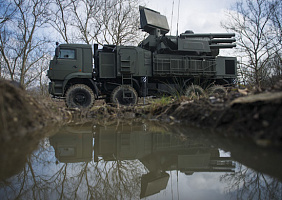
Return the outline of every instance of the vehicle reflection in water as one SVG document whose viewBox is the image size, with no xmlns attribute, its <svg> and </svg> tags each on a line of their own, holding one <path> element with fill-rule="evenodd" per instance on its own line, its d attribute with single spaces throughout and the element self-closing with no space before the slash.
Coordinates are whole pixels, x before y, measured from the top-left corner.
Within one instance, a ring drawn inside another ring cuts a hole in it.
<svg viewBox="0 0 282 200">
<path fill-rule="evenodd" d="M 142 175 L 141 180 L 141 191 L 140 198 L 142 198 L 158 193 L 167 187 L 170 175 L 165 171 L 170 171 L 177 170 L 191 176 L 195 172 L 234 172 L 235 165 L 229 157 L 220 157 L 219 149 L 209 147 L 190 139 L 182 138 L 178 135 L 169 133 L 147 131 L 146 124 L 140 125 L 125 126 L 95 127 L 80 127 L 78 130 L 77 127 L 68 127 L 62 132 L 50 138 L 50 144 L 54 147 L 56 158 L 61 162 L 67 163 L 80 162 L 91 162 L 93 149 L 94 147 L 94 161 L 98 162 L 100 158 L 104 161 L 117 161 L 117 162 L 134 160 L 138 159 L 142 163 L 148 172 Z M 92 136 L 95 141 L 93 145 Z"/>
<path fill-rule="evenodd" d="M 280 168 L 281 162 L 277 158 L 281 157 L 281 153 L 275 153 L 264 150 L 260 151 L 256 150 L 247 143 L 248 148 L 243 146 L 241 140 L 240 146 L 232 140 L 224 140 L 206 131 L 189 127 L 161 125 L 150 122 L 128 122 L 114 121 L 110 125 L 89 123 L 72 125 L 63 128 L 55 135 L 40 142 L 37 150 L 25 156 L 27 161 L 22 171 L 15 175 L 0 182 L 0 199 L 137 199 L 141 198 L 150 199 L 184 199 L 188 197 L 192 199 L 281 199 L 282 194 L 281 174 L 280 170 L 265 170 L 270 169 Z M 232 160 L 229 153 L 226 153 L 218 148 L 231 150 Z M 272 178 L 264 173 L 273 174 Z M 247 163 L 248 167 L 240 163 Z M 265 173 L 259 172 L 261 168 Z M 267 160 L 263 156 L 267 154 Z"/>
</svg>

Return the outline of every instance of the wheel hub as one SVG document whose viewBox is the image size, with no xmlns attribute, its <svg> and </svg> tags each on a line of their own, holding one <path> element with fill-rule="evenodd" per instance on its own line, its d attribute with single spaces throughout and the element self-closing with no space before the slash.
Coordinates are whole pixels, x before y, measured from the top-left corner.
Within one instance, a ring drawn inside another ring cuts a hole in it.
<svg viewBox="0 0 282 200">
<path fill-rule="evenodd" d="M 81 105 L 84 103 L 85 103 L 86 99 L 85 95 L 80 93 L 81 94 L 77 94 L 74 99 L 75 99 L 75 102 Z"/>
</svg>

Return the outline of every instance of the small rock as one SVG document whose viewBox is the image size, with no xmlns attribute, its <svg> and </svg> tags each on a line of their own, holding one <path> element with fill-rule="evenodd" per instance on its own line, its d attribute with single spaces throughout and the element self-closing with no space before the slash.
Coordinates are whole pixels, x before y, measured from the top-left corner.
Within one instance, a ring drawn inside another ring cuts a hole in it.
<svg viewBox="0 0 282 200">
<path fill-rule="evenodd" d="M 128 119 L 132 119 L 135 118 L 135 113 L 131 112 L 125 112 L 124 114 L 124 118 Z"/>
<path fill-rule="evenodd" d="M 256 139 L 256 144 L 260 146 L 265 147 L 269 146 L 271 143 L 271 141 L 266 139 L 258 139 L 257 141 Z"/>
<path fill-rule="evenodd" d="M 175 117 L 171 116 L 169 116 L 170 120 L 175 121 L 176 120 Z"/>
<path fill-rule="evenodd" d="M 256 113 L 253 117 L 253 119 L 258 119 L 259 117 L 259 113 Z"/>
<path fill-rule="evenodd" d="M 269 126 L 269 122 L 265 120 L 263 120 L 262 123 L 263 127 L 268 127 Z"/>
</svg>

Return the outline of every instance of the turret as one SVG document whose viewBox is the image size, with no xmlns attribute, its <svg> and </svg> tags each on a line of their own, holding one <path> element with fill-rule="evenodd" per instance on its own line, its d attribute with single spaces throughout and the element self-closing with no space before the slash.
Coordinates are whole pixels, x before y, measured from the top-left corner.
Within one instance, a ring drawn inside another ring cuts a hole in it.
<svg viewBox="0 0 282 200">
<path fill-rule="evenodd" d="M 219 53 L 219 49 L 226 48 L 232 48 L 236 46 L 234 43 L 235 41 L 235 33 L 198 33 L 196 34 L 192 31 L 187 31 L 179 36 L 166 36 L 165 34 L 169 32 L 169 28 L 168 23 L 166 17 L 155 11 L 144 7 L 139 6 L 140 14 L 140 19 L 141 29 L 146 32 L 150 34 L 146 39 L 141 42 L 139 46 L 143 48 L 159 54 L 176 54 L 196 56 L 217 56 Z"/>
</svg>

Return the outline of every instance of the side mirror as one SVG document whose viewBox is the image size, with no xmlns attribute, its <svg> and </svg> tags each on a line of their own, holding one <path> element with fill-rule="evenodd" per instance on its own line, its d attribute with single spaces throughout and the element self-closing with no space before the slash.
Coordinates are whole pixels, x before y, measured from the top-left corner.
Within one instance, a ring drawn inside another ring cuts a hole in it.
<svg viewBox="0 0 282 200">
<path fill-rule="evenodd" d="M 60 51 L 60 47 L 58 46 L 59 44 L 60 43 L 56 42 L 55 56 L 57 59 L 59 57 Z"/>
</svg>

